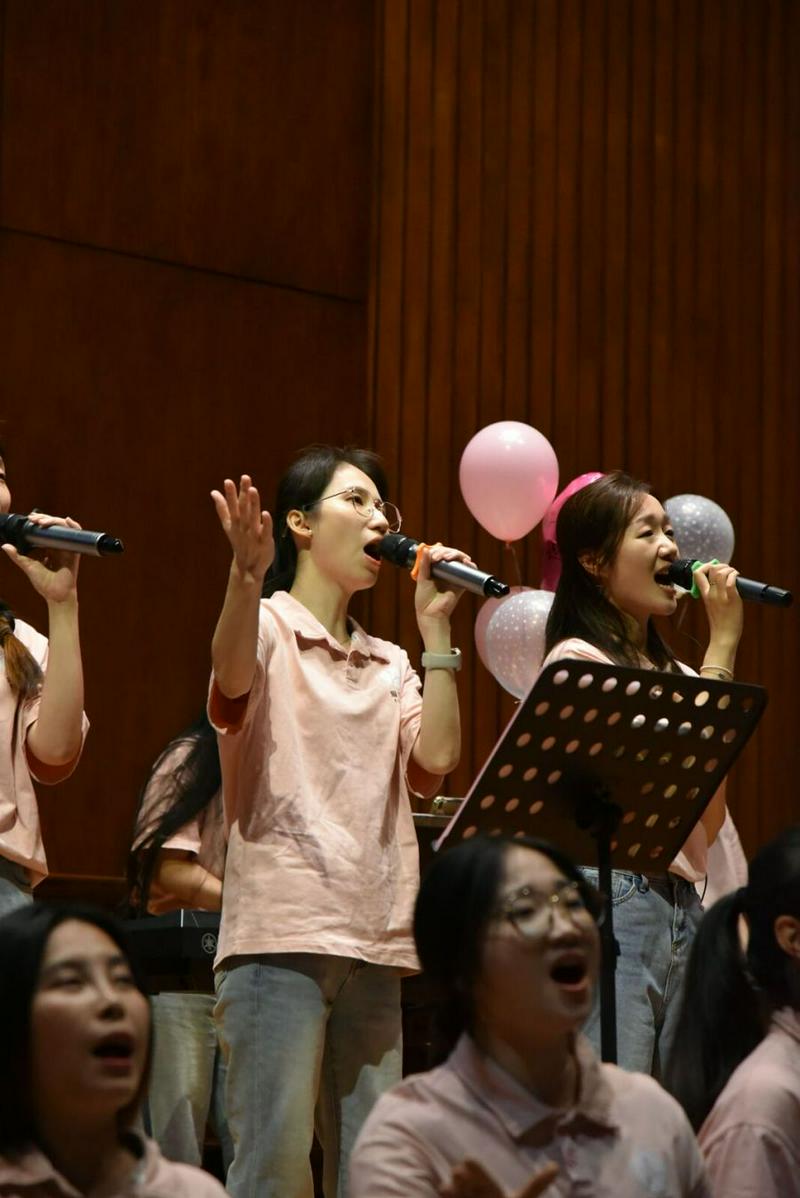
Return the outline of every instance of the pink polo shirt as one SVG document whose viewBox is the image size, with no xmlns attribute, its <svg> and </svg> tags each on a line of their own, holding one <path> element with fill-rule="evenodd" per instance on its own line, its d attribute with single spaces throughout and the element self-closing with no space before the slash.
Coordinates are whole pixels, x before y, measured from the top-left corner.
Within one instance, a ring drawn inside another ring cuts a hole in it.
<svg viewBox="0 0 800 1198">
<path fill-rule="evenodd" d="M 669 871 L 693 883 L 697 883 L 705 878 L 707 872 L 709 847 L 707 835 L 702 823 L 698 822 L 695 826 L 676 857 L 669 866 Z M 567 638 L 556 645 L 544 659 L 541 669 L 565 658 L 592 661 L 611 665 L 616 664 L 597 647 L 580 638 Z M 697 676 L 695 671 L 685 664 L 678 662 L 680 668 L 686 675 Z"/>
<path fill-rule="evenodd" d="M 349 1167 L 349 1198 L 437 1198 L 455 1166 L 470 1158 L 480 1163 L 504 1193 L 514 1194 L 550 1161 L 559 1165 L 559 1176 L 544 1192 L 544 1198 L 710 1198 L 698 1146 L 683 1110 L 652 1078 L 600 1063 L 586 1040 L 579 1036 L 576 1048 L 580 1070 L 580 1097 L 575 1107 L 561 1110 L 544 1105 L 496 1063 L 482 1054 L 469 1036 L 463 1035 L 446 1062 L 430 1072 L 409 1077 L 378 1099 L 356 1142 Z"/>
<path fill-rule="evenodd" d="M 219 879 L 223 879 L 225 863 L 225 839 L 221 792 L 217 792 L 205 808 L 168 838 L 161 847 L 166 850 L 179 850 L 191 853 L 206 871 Z M 169 784 L 174 771 L 179 768 L 192 748 L 193 741 L 187 740 L 178 743 L 161 761 L 150 779 L 143 795 L 134 833 L 134 852 L 148 834 L 153 831 L 170 805 Z M 147 910 L 152 914 L 160 914 L 184 905 L 166 892 L 156 892 L 153 887 Z"/>
<path fill-rule="evenodd" d="M 80 751 L 74 760 L 61 766 L 51 766 L 37 761 L 27 750 L 28 732 L 39 716 L 40 699 L 38 695 L 20 703 L 7 682 L 3 657 L 0 650 L 2 665 L 0 672 L 0 855 L 24 867 L 28 872 L 31 885 L 35 886 L 47 876 L 48 868 L 41 833 L 37 800 L 32 779 L 43 784 L 56 784 L 72 774 L 80 756 Z M 48 640 L 22 620 L 16 619 L 15 635 L 28 649 L 45 673 L 47 668 Z M 83 740 L 88 729 L 88 722 L 84 714 L 82 732 Z"/>
<path fill-rule="evenodd" d="M 234 955 L 297 952 L 337 955 L 408 970 L 419 968 L 410 930 L 419 878 L 418 851 L 406 773 L 421 722 L 421 684 L 402 648 L 370 636 L 353 622 L 350 647 L 342 647 L 304 606 L 285 591 L 261 602 L 256 673 L 246 700 L 227 702 L 212 683 L 208 715 L 218 731 L 228 843 L 217 966 Z M 434 792 L 440 780 L 428 774 L 418 781 L 425 793 Z"/>
<path fill-rule="evenodd" d="M 720 1198 L 800 1198 L 800 1013 L 786 1007 L 774 1015 L 768 1035 L 733 1073 L 700 1130 L 699 1137 L 714 1195 Z"/>
<path fill-rule="evenodd" d="M 103 1191 L 104 1198 L 225 1198 L 226 1192 L 220 1183 L 209 1174 L 195 1167 L 166 1160 L 161 1154 L 155 1142 L 131 1133 L 131 1140 L 141 1154 L 140 1160 L 122 1184 Z M 83 1192 L 78 1190 L 60 1174 L 40 1150 L 32 1147 L 20 1154 L 0 1155 L 0 1194 L 5 1198 L 82 1198 Z"/>
</svg>

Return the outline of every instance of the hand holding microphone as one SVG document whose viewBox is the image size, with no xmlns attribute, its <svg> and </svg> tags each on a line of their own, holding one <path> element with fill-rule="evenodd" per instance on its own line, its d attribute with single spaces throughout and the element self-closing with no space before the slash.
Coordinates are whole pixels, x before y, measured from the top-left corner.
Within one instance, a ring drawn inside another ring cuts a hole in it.
<svg viewBox="0 0 800 1198">
<path fill-rule="evenodd" d="M 790 591 L 764 583 L 744 578 L 736 574 L 735 587 L 742 599 L 770 605 L 787 606 L 791 605 L 793 598 Z M 702 563 L 688 559 L 678 559 L 667 566 L 663 574 L 667 581 L 692 594 L 696 598 L 701 596 L 694 575 L 703 567 Z"/>
<path fill-rule="evenodd" d="M 106 555 L 123 553 L 123 543 L 117 538 L 108 534 L 85 530 L 73 520 L 54 517 L 41 513 L 35 512 L 27 516 L 8 513 L 0 514 L 0 544 L 13 546 L 19 554 L 27 555 L 33 549 L 41 549 L 95 555 Z"/>
<path fill-rule="evenodd" d="M 468 558 L 464 561 L 461 556 L 431 560 L 430 572 L 433 578 L 479 595 L 489 597 L 500 597 L 509 593 L 510 587 L 493 576 L 481 571 Z M 385 560 L 397 566 L 411 570 L 415 567 L 419 551 L 424 547 L 421 542 L 399 533 L 388 533 L 379 541 L 367 547 L 367 551 L 371 556 Z"/>
<path fill-rule="evenodd" d="M 83 530 L 78 523 L 70 518 L 53 517 L 43 513 L 34 512 L 27 516 L 5 513 L 0 515 L 0 545 L 5 553 L 27 576 L 35 590 L 49 603 L 61 604 L 75 595 L 79 560 L 78 555 L 87 553 L 96 555 L 123 552 L 122 542 L 106 534 Z M 47 555 L 43 561 L 29 555 L 37 549 L 46 551 Z"/>
</svg>

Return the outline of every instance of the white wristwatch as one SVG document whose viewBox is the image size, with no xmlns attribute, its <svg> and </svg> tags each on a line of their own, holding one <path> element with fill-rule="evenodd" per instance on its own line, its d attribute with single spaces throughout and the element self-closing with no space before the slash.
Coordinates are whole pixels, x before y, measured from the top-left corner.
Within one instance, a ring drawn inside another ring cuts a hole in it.
<svg viewBox="0 0 800 1198">
<path fill-rule="evenodd" d="M 439 654 L 426 651 L 422 653 L 421 662 L 423 669 L 444 669 L 457 671 L 461 669 L 462 661 L 462 655 L 461 650 L 457 648 L 452 648 L 449 654 Z"/>
</svg>

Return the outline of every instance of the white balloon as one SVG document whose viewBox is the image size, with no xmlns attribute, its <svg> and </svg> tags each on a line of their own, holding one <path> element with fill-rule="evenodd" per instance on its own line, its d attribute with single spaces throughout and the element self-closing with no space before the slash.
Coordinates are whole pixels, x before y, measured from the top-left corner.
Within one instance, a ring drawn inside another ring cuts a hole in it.
<svg viewBox="0 0 800 1198">
<path fill-rule="evenodd" d="M 532 686 L 539 672 L 544 655 L 546 623 L 554 596 L 552 592 L 523 588 L 518 593 L 508 595 L 499 601 L 485 629 L 485 645 L 487 665 L 496 680 L 509 692 L 517 698 L 523 698 Z"/>
<path fill-rule="evenodd" d="M 491 598 L 485 599 L 480 608 L 475 621 L 474 630 L 475 643 L 480 658 L 484 666 L 491 672 L 486 650 L 486 629 L 493 614 L 508 596 L 500 598 Z M 515 585 L 510 588 L 510 596 L 530 589 L 530 588 Z"/>
<path fill-rule="evenodd" d="M 702 496 L 682 493 L 667 500 L 664 507 L 672 522 L 680 557 L 706 562 L 715 558 L 721 562 L 731 562 L 735 540 L 733 524 L 724 509 L 713 501 Z"/>
</svg>

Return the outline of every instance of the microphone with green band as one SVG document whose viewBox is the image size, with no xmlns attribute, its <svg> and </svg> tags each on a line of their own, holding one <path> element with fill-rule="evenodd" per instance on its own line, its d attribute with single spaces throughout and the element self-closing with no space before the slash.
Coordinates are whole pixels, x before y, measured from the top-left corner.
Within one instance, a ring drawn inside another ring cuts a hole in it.
<svg viewBox="0 0 800 1198">
<path fill-rule="evenodd" d="M 739 576 L 736 579 L 736 588 L 742 599 L 763 604 L 787 607 L 792 604 L 793 598 L 791 591 Z M 694 575 L 697 570 L 707 563 L 689 559 L 678 559 L 670 564 L 658 577 L 659 581 L 664 581 L 682 588 L 696 598 L 701 597 Z M 715 558 L 710 564 L 718 564 Z"/>
</svg>

